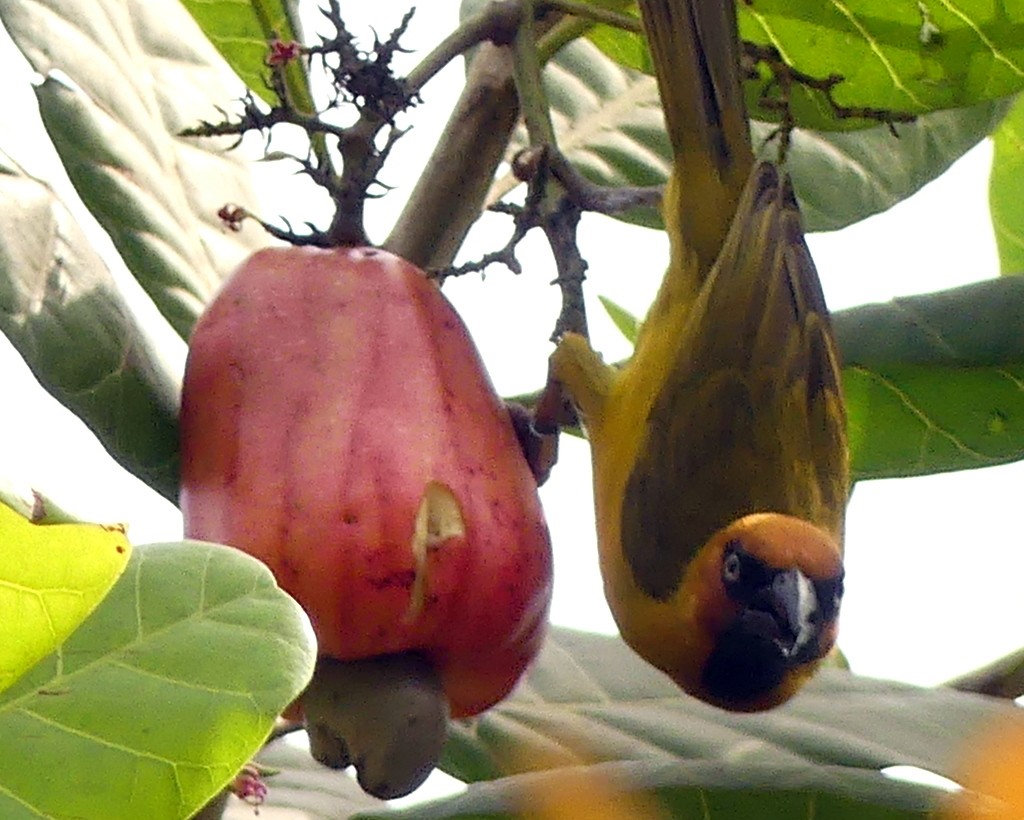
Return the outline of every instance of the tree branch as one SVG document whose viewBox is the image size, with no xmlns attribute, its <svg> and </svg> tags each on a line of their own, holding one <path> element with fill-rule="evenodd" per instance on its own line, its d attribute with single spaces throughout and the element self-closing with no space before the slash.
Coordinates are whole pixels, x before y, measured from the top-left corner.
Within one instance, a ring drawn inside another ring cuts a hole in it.
<svg viewBox="0 0 1024 820">
<path fill-rule="evenodd" d="M 425 168 L 383 247 L 428 270 L 449 268 L 468 231 L 483 210 L 486 195 L 507 147 L 520 112 L 513 76 L 513 56 L 510 48 L 524 8 L 518 0 L 495 1 L 436 48 L 408 78 L 413 88 L 419 88 L 443 57 L 486 32 L 489 42 L 482 42 L 470 64 L 466 85 Z M 543 36 L 562 19 L 556 13 L 537 23 L 538 36 Z M 552 52 L 542 52 L 542 60 Z"/>
<path fill-rule="evenodd" d="M 482 211 L 483 203 L 496 169 L 502 159 L 519 113 L 518 102 L 512 77 L 512 57 L 509 49 L 485 43 L 481 45 L 471 65 L 466 85 L 430 158 L 411 195 L 383 247 L 425 269 L 440 269 L 450 265 L 470 228 Z"/>
</svg>

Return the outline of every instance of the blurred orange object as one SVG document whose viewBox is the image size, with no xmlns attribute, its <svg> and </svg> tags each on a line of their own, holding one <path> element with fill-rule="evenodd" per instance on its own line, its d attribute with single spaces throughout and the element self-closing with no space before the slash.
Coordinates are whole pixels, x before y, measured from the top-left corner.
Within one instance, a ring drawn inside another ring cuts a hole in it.
<svg viewBox="0 0 1024 820">
<path fill-rule="evenodd" d="M 606 773 L 599 767 L 577 767 L 553 770 L 528 782 L 523 791 L 521 817 L 525 820 L 668 820 L 669 816 L 654 796 L 638 790 L 630 790 L 628 783 Z"/>
<path fill-rule="evenodd" d="M 505 774 L 518 776 L 517 816 L 523 820 L 669 820 L 670 816 L 654 794 L 633 783 L 623 771 L 623 762 L 602 761 L 578 739 L 553 743 L 534 742 L 507 756 L 503 761 Z"/>
<path fill-rule="evenodd" d="M 958 767 L 956 779 L 965 790 L 952 796 L 940 815 L 943 820 L 1024 820 L 1024 712 L 1010 720 L 1002 720 L 997 724 L 991 724 L 965 744 L 965 752 Z"/>
</svg>

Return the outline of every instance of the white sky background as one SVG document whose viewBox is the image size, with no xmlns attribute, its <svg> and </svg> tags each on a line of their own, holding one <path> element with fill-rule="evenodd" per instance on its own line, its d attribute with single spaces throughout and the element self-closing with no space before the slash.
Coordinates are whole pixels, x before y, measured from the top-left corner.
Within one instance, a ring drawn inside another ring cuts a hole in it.
<svg viewBox="0 0 1024 820">
<path fill-rule="evenodd" d="M 931 685 L 1024 645 L 1024 600 L 1018 587 L 1024 574 L 1024 552 L 1017 514 L 1024 464 L 954 474 L 859 483 L 849 509 L 846 552 L 847 580 L 840 643 L 856 672 Z M 888 212 L 843 231 L 809 238 L 829 304 L 834 309 L 948 287 L 998 275 L 987 205 L 988 144 L 981 145 L 925 190 Z M 111 463 L 89 433 L 54 402 L 28 404 L 24 399 L 32 377 L 7 344 L 0 338 L 0 477 L 37 487 L 82 516 L 104 521 L 127 521 L 136 542 L 180 538 L 178 511 Z M 519 248 L 525 272 L 520 278 L 499 267 L 451 283 L 444 288 L 469 325 L 500 393 L 507 395 L 537 388 L 542 382 L 559 300 L 551 258 L 538 232 Z M 613 632 L 598 573 L 587 444 L 565 436 L 559 465 L 542 494 L 554 544 L 556 577 L 552 622 L 577 628 Z M 588 214 L 580 231 L 581 248 L 589 261 L 588 304 L 594 343 L 610 361 L 630 352 L 595 299 L 601 293 L 642 316 L 665 269 L 667 245 L 662 234 Z M 413 129 L 397 146 L 382 179 L 397 190 L 369 206 L 368 225 L 372 238 L 383 238 L 427 158 L 460 87 L 463 67 L 460 59 L 424 89 L 424 104 L 408 116 Z M 417 52 L 398 62 L 406 68 L 455 26 L 458 2 L 422 4 L 404 44 Z M 371 21 L 385 37 L 406 10 L 405 1 L 381 0 L 341 4 L 352 32 L 368 37 Z M 280 210 L 298 224 L 321 216 L 312 212 L 286 169 L 263 168 L 274 176 L 264 216 L 272 219 Z M 489 215 L 474 229 L 460 258 L 471 259 L 505 244 L 512 226 L 508 217 Z M 9 47 L 0 40 L 0 69 L 10 57 Z M 10 150 L 6 135 L 0 147 Z"/>
</svg>

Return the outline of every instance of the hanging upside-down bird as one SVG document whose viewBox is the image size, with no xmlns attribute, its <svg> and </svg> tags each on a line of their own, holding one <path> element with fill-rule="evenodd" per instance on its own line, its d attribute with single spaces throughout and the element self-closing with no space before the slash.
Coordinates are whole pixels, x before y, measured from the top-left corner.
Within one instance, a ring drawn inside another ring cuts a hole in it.
<svg viewBox="0 0 1024 820">
<path fill-rule="evenodd" d="M 760 710 L 782 703 L 799 689 L 834 645 L 843 586 L 842 537 L 849 478 L 844 413 L 836 348 L 817 274 L 803 236 L 799 211 L 788 180 L 772 163 L 754 164 L 741 86 L 735 0 L 639 0 L 675 156 L 662 206 L 670 244 L 670 265 L 638 337 L 634 355 L 621 370 L 606 366 L 581 335 L 565 334 L 551 360 L 551 377 L 573 401 L 591 442 L 601 568 L 607 598 L 625 641 L 695 697 L 731 710 Z"/>
</svg>

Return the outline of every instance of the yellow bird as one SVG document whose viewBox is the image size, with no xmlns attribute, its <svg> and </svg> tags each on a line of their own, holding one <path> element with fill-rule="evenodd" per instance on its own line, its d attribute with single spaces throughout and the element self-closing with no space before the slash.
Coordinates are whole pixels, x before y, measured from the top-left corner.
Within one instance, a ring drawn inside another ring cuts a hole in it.
<svg viewBox="0 0 1024 820">
<path fill-rule="evenodd" d="M 551 375 L 574 403 L 591 442 L 600 558 L 606 596 L 625 641 L 695 697 L 727 709 L 749 711 L 770 708 L 792 697 L 834 645 L 843 586 L 842 538 L 849 479 L 844 413 L 836 348 L 818 277 L 803 236 L 799 211 L 788 180 L 770 163 L 754 164 L 741 86 L 735 0 L 639 0 L 675 157 L 662 208 L 670 243 L 670 265 L 639 335 L 634 355 L 621 370 L 606 366 L 581 335 L 565 334 L 551 360 Z"/>
</svg>

